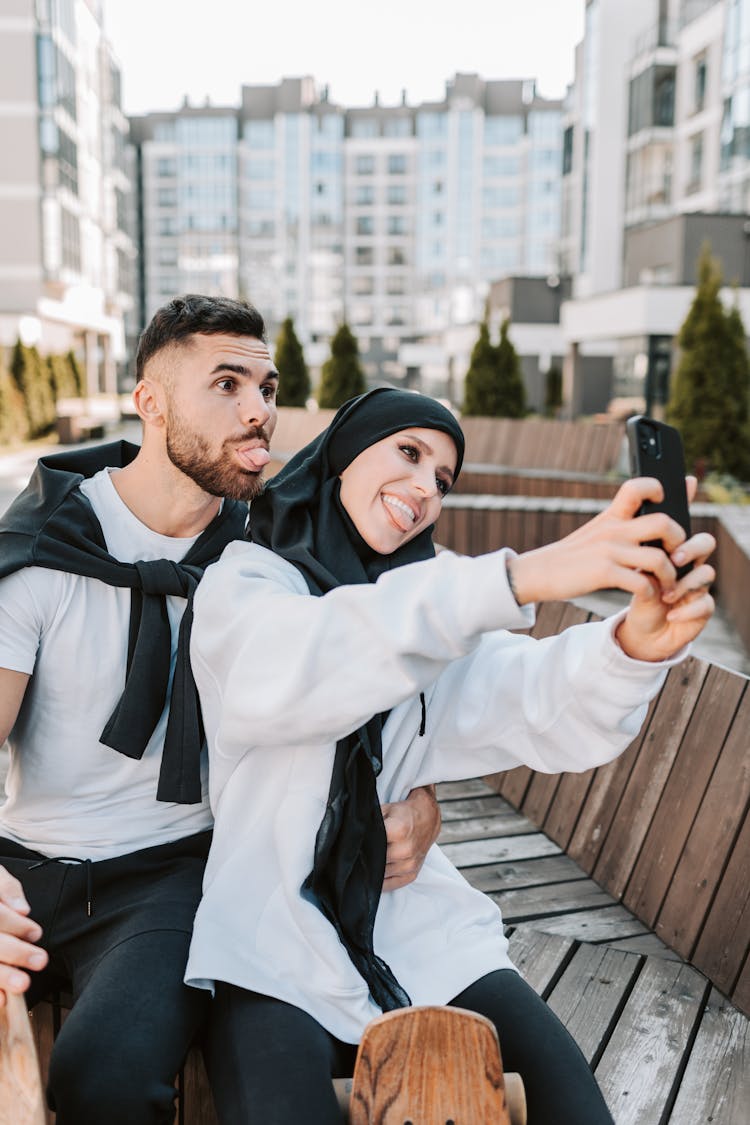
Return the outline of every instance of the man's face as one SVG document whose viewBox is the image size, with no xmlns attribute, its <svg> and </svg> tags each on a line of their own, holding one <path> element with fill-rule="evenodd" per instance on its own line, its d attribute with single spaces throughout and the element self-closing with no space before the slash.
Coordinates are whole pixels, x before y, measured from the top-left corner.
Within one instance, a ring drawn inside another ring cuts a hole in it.
<svg viewBox="0 0 750 1125">
<path fill-rule="evenodd" d="M 171 462 L 210 495 L 250 501 L 262 488 L 262 470 L 269 459 L 268 446 L 277 421 L 276 398 L 278 375 L 267 347 L 261 340 L 251 337 L 218 334 L 193 336 L 186 346 L 175 347 L 169 358 L 170 373 L 163 383 L 166 389 L 166 451 Z"/>
</svg>

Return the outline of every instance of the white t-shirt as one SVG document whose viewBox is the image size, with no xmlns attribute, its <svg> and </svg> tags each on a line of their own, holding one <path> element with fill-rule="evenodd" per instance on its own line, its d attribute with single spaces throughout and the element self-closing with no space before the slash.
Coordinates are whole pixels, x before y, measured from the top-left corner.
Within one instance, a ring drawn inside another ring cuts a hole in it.
<svg viewBox="0 0 750 1125">
<path fill-rule="evenodd" d="M 212 827 L 207 795 L 207 765 L 204 754 L 201 766 L 203 802 L 191 805 L 160 802 L 156 796 L 167 718 L 166 707 L 140 761 L 129 758 L 102 744 L 98 738 L 122 694 L 125 679 L 131 592 L 95 579 L 31 566 L 0 580 L 0 667 L 32 674 L 10 739 L 11 762 L 6 784 L 7 801 L 0 809 L 0 834 L 49 856 L 103 859 L 168 842 Z M 197 538 L 174 538 L 155 533 L 138 520 L 120 498 L 106 469 L 81 485 L 101 524 L 109 553 L 121 561 L 182 559 Z M 184 598 L 166 598 L 172 634 L 172 675 Z"/>
</svg>

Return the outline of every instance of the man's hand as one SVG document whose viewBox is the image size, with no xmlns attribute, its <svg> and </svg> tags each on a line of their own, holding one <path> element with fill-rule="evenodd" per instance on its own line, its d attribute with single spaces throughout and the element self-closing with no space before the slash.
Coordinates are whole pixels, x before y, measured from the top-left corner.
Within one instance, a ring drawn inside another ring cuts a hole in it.
<svg viewBox="0 0 750 1125">
<path fill-rule="evenodd" d="M 35 944 L 42 935 L 41 927 L 28 916 L 29 908 L 20 882 L 0 865 L 0 1008 L 6 1004 L 6 992 L 21 994 L 30 986 L 30 976 L 22 969 L 40 970 L 46 966 L 48 959 L 47 952 Z"/>
<path fill-rule="evenodd" d="M 441 826 L 441 814 L 435 795 L 434 785 L 412 790 L 406 801 L 396 803 L 384 804 L 382 808 L 387 840 L 386 869 L 383 890 L 390 891 L 407 885 L 415 879 L 423 863 L 428 850 L 437 839 Z"/>
</svg>

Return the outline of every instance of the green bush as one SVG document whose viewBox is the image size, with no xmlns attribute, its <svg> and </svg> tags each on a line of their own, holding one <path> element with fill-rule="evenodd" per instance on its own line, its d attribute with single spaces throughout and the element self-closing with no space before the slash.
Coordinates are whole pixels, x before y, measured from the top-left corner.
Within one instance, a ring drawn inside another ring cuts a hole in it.
<svg viewBox="0 0 750 1125">
<path fill-rule="evenodd" d="M 360 362 L 357 341 L 346 323 L 342 323 L 331 341 L 331 355 L 323 365 L 321 382 L 318 394 L 318 402 L 321 408 L 337 408 L 350 398 L 363 393 L 366 389 L 365 375 Z"/>
<path fill-rule="evenodd" d="M 302 346 L 295 332 L 292 317 L 287 317 L 282 324 L 276 341 L 274 358 L 280 377 L 277 401 L 279 406 L 287 406 L 304 407 L 311 393 L 311 384 Z"/>
<path fill-rule="evenodd" d="M 23 397 L 12 375 L 4 366 L 0 366 L 0 444 L 5 445 L 26 440 L 29 436 L 29 425 Z"/>
<path fill-rule="evenodd" d="M 35 347 L 27 347 L 19 339 L 14 347 L 11 362 L 11 373 L 18 389 L 23 396 L 28 422 L 29 436 L 33 438 L 49 432 L 55 422 L 55 398 L 48 365 L 42 358 Z"/>
<path fill-rule="evenodd" d="M 725 312 L 719 294 L 723 282 L 720 265 L 712 256 L 707 243 L 702 250 L 698 265 L 698 283 L 692 304 L 678 337 L 681 352 L 666 413 L 667 418 L 682 434 L 688 468 L 697 470 L 701 477 L 706 472 L 727 473 L 741 480 L 750 480 L 750 436 L 749 415 L 750 373 L 744 328 L 737 307 Z"/>
<path fill-rule="evenodd" d="M 463 415 L 476 416 L 522 418 L 526 412 L 525 390 L 518 356 L 508 334 L 510 321 L 506 319 L 502 322 L 499 344 L 492 345 L 486 320 L 480 326 L 479 335 L 471 354 L 470 365 L 465 377 Z"/>
</svg>

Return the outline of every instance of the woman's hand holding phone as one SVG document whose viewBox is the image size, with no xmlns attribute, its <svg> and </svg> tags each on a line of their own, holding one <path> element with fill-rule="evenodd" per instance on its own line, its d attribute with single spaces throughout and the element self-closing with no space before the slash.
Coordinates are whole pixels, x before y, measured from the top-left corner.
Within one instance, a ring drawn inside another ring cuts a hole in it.
<svg viewBox="0 0 750 1125">
<path fill-rule="evenodd" d="M 618 628 L 617 639 L 626 654 L 639 660 L 658 661 L 670 658 L 698 635 L 713 612 L 714 604 L 709 591 L 716 574 L 706 560 L 715 548 L 715 539 L 705 531 L 687 538 L 684 528 L 662 510 L 639 515 L 645 503 L 657 505 L 665 498 L 662 484 L 654 478 L 639 477 L 625 482 L 606 509 L 562 540 L 512 559 L 510 566 L 515 591 L 520 604 L 538 601 L 568 599 L 603 589 L 620 589 L 634 595 L 626 617 Z M 694 497 L 696 484 L 694 478 L 688 478 L 688 496 Z M 688 566 L 692 567 L 678 579 L 678 571 Z"/>
</svg>

